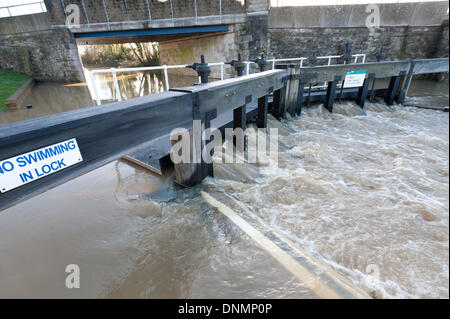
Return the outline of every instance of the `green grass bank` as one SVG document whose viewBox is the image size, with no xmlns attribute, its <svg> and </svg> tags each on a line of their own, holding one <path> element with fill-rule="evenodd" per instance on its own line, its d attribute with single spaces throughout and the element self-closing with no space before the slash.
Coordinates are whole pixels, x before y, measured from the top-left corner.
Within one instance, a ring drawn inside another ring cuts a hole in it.
<svg viewBox="0 0 450 319">
<path fill-rule="evenodd" d="M 0 111 L 6 109 L 5 101 L 30 78 L 30 76 L 23 74 L 18 73 L 7 70 L 0 69 Z"/>
</svg>

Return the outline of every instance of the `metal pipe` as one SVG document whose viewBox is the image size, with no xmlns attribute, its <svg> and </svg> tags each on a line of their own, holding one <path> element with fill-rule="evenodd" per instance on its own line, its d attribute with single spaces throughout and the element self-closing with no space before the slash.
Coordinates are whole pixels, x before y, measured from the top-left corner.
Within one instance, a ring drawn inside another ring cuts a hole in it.
<svg viewBox="0 0 450 319">
<path fill-rule="evenodd" d="M 65 19 L 67 19 L 67 17 L 65 5 L 63 0 L 60 0 L 60 1 L 63 11 Z"/>
<path fill-rule="evenodd" d="M 88 25 L 90 24 L 89 19 L 85 5 L 84 0 L 81 0 L 81 2 L 83 9 L 86 19 Z"/>
<path fill-rule="evenodd" d="M 195 16 L 195 21 L 197 22 L 198 11 L 197 8 L 197 0 L 194 0 L 194 4 Z"/>
<path fill-rule="evenodd" d="M 149 2 L 149 0 L 146 0 L 147 8 L 149 19 L 150 21 L 151 19 L 151 10 Z"/>
<path fill-rule="evenodd" d="M 128 1 L 124 0 L 123 1 L 125 9 L 126 17 L 127 15 L 127 20 L 130 21 L 129 12 L 127 2 Z"/>
<path fill-rule="evenodd" d="M 105 11 L 105 15 L 107 20 L 108 29 L 112 29 L 110 27 L 110 23 L 109 19 L 108 10 L 106 4 L 104 0 L 102 0 L 103 6 Z"/>
<path fill-rule="evenodd" d="M 171 12 L 172 24 L 174 22 L 174 18 L 173 7 L 172 0 L 169 0 L 170 4 Z"/>
</svg>

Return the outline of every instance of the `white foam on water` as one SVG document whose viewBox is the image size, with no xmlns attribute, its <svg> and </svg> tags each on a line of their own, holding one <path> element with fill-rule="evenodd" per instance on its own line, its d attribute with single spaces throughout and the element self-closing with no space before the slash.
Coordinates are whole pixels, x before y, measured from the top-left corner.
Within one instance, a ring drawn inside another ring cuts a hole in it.
<svg viewBox="0 0 450 319">
<path fill-rule="evenodd" d="M 216 180 L 217 184 L 225 188 L 276 229 L 318 258 L 332 266 L 376 298 L 448 298 L 448 268 L 449 186 L 448 182 L 449 130 L 449 118 L 447 113 L 410 107 L 394 106 L 390 107 L 380 103 L 368 103 L 363 111 L 352 102 L 345 102 L 335 105 L 332 115 L 321 106 L 306 109 L 301 116 L 283 124 L 296 131 L 288 136 L 280 136 L 280 141 L 293 148 L 279 153 L 278 166 L 271 163 L 264 167 L 264 177 L 254 184 L 244 184 Z"/>
</svg>

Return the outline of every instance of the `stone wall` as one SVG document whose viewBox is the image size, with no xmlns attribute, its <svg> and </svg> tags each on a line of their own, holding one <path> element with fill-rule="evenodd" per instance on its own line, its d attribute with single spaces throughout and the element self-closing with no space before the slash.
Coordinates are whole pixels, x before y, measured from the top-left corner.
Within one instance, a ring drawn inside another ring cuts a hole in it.
<svg viewBox="0 0 450 319">
<path fill-rule="evenodd" d="M 442 56 L 441 53 L 435 54 L 437 48 L 441 40 L 442 34 L 440 26 L 421 27 L 403 26 L 401 27 L 383 27 L 374 32 L 370 32 L 367 28 L 326 28 L 292 29 L 285 30 L 279 29 L 273 29 L 269 30 L 269 56 L 278 58 L 283 57 L 296 57 L 303 56 L 305 57 L 327 55 L 337 55 L 339 51 L 339 47 L 341 43 L 352 42 L 352 53 L 364 53 L 368 54 L 367 61 L 376 61 L 375 54 L 382 48 L 386 56 L 385 60 L 407 59 L 412 58 L 428 58 Z M 447 39 L 447 49 L 448 47 L 448 37 Z"/>
<path fill-rule="evenodd" d="M 247 16 L 247 20 L 245 23 L 238 26 L 239 29 L 238 36 L 239 49 L 242 54 L 243 58 L 249 60 L 253 60 L 260 56 L 260 53 L 268 53 L 268 18 L 267 12 L 259 12 L 257 13 L 249 13 Z"/>
<path fill-rule="evenodd" d="M 437 50 L 436 55 L 436 56 L 443 57 L 448 57 L 449 55 L 449 21 L 448 19 L 444 21 L 443 22 L 441 26 L 441 36 Z"/>
<path fill-rule="evenodd" d="M 22 73 L 28 74 L 39 80 L 52 80 L 68 82 L 77 82 L 84 81 L 84 76 L 75 41 L 71 32 L 66 28 L 58 28 L 52 29 L 48 23 L 48 18 L 45 13 L 37 15 L 21 16 L 9 18 L 4 18 L 0 19 L 0 67 Z"/>
<path fill-rule="evenodd" d="M 115 22 L 132 21 L 155 20 L 201 16 L 208 16 L 246 13 L 247 6 L 245 0 L 168 0 L 164 1 L 156 0 L 148 0 L 149 8 L 146 0 L 127 0 L 126 2 L 122 0 L 104 0 L 106 6 L 103 6 L 103 1 L 95 0 L 62 0 L 66 8 L 70 4 L 75 4 L 80 7 L 80 24 Z M 65 24 L 65 18 L 63 9 L 60 0 L 44 0 L 54 25 L 61 25 Z M 265 0 L 250 0 L 251 8 L 261 8 L 261 2 L 268 2 Z M 197 11 L 195 8 L 195 3 L 197 6 Z M 221 3 L 221 10 L 219 5 Z"/>
<path fill-rule="evenodd" d="M 374 54 L 382 48 L 388 60 L 415 58 L 426 58 L 448 56 L 448 21 L 446 25 L 448 2 L 444 1 L 439 2 L 387 4 L 380 5 L 380 27 L 372 30 L 365 26 L 365 19 L 370 14 L 365 12 L 366 6 L 361 5 L 322 7 L 318 6 L 304 7 L 293 7 L 271 8 L 269 12 L 268 23 L 268 56 L 277 58 L 288 57 L 331 55 L 338 55 L 340 43 L 352 42 L 353 53 L 368 53 L 367 61 L 376 61 Z"/>
</svg>

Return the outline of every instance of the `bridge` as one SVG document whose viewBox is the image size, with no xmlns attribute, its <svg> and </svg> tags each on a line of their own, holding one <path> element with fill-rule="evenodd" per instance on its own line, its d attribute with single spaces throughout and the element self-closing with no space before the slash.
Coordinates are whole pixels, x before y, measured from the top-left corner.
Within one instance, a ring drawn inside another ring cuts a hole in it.
<svg viewBox="0 0 450 319">
<path fill-rule="evenodd" d="M 386 60 L 416 59 L 448 56 L 448 1 L 380 4 L 380 26 L 372 30 L 366 27 L 366 5 L 315 6 L 305 7 L 271 7 L 269 0 L 43 0 L 36 1 L 45 4 L 46 12 L 29 15 L 0 18 L 0 67 L 30 74 L 36 79 L 75 82 L 85 81 L 83 69 L 78 53 L 77 45 L 151 41 L 159 42 L 161 65 L 178 65 L 189 64 L 203 54 L 208 62 L 229 61 L 241 53 L 244 60 L 254 60 L 264 51 L 267 58 L 308 57 L 339 53 L 342 43 L 352 42 L 354 52 L 367 53 L 367 61 L 375 61 L 377 52 L 383 50 Z M 212 76 L 219 78 L 217 71 L 213 70 Z M 80 21 L 73 19 L 76 10 Z"/>
</svg>

